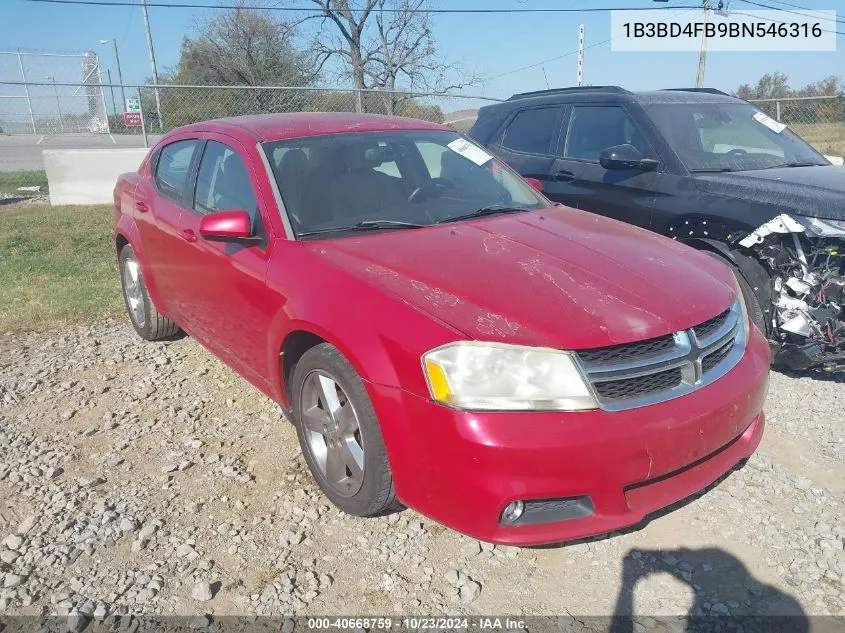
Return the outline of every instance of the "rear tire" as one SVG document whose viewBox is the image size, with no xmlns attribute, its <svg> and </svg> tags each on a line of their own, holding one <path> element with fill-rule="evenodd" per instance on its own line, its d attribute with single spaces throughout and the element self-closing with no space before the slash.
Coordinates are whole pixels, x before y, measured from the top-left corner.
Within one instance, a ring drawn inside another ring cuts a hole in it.
<svg viewBox="0 0 845 633">
<path fill-rule="evenodd" d="M 345 357 L 332 345 L 323 342 L 305 352 L 294 367 L 290 388 L 294 423 L 305 460 L 317 484 L 333 504 L 348 514 L 365 517 L 383 515 L 403 508 L 396 497 L 391 473 L 378 419 L 360 377 Z"/>
<path fill-rule="evenodd" d="M 171 338 L 181 331 L 179 327 L 171 320 L 158 312 L 149 295 L 140 266 L 133 248 L 129 245 L 125 245 L 120 251 L 119 262 L 121 282 L 126 309 L 134 329 L 144 340 L 155 341 Z"/>
</svg>

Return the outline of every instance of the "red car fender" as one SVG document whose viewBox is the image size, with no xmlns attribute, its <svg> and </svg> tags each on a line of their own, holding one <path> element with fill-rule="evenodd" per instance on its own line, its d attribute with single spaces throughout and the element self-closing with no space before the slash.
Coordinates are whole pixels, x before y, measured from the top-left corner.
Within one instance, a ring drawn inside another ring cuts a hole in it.
<svg viewBox="0 0 845 633">
<path fill-rule="evenodd" d="M 272 384 L 277 387 L 276 400 L 285 408 L 291 407 L 288 395 L 286 382 L 282 373 L 284 364 L 283 349 L 285 341 L 290 334 L 299 331 L 310 333 L 321 338 L 338 349 L 353 366 L 364 382 L 369 382 L 362 363 L 355 352 L 348 345 L 344 344 L 342 337 L 337 336 L 325 328 L 311 321 L 298 319 L 291 319 L 286 313 L 280 312 L 271 328 L 272 339 L 269 343 L 270 357 L 268 365 L 273 368 Z"/>
<path fill-rule="evenodd" d="M 394 415 L 394 407 L 401 404 L 401 395 L 407 392 L 398 386 L 385 386 L 382 382 L 371 379 L 372 369 L 376 367 L 381 380 L 390 380 L 386 377 L 404 371 L 396 364 L 403 364 L 401 356 L 406 358 L 423 380 L 421 362 L 410 353 L 391 354 L 386 345 L 375 337 L 355 337 L 351 345 L 346 345 L 347 337 L 311 321 L 289 317 L 283 311 L 273 329 L 275 334 L 270 348 L 282 351 L 285 338 L 292 332 L 305 331 L 320 337 L 337 348 L 352 365 L 361 379 L 375 410 L 384 442 L 397 493 L 400 499 L 411 498 L 418 493 L 419 479 L 415 465 L 421 456 L 417 430 L 412 427 L 420 420 L 412 420 L 407 415 Z M 279 355 L 271 359 L 270 365 L 275 372 L 273 385 L 278 387 L 278 393 L 269 395 L 281 405 L 289 421 L 293 422 L 290 402 L 282 375 L 283 357 Z M 421 394 L 414 397 L 428 400 L 428 395 Z M 370 375 L 366 372 L 365 366 L 371 369 Z"/>
<path fill-rule="evenodd" d="M 305 331 L 317 336 L 336 347 L 352 365 L 364 382 L 403 388 L 422 397 L 428 397 L 428 388 L 421 368 L 421 357 L 425 352 L 450 342 L 467 338 L 463 334 L 436 320 L 423 311 L 363 282 L 332 266 L 327 266 L 319 261 L 295 262 L 281 254 L 278 260 L 282 265 L 277 268 L 275 260 L 268 271 L 268 284 L 273 286 L 274 271 L 280 275 L 276 282 L 289 299 L 275 317 L 269 329 L 268 351 L 274 355 L 268 364 L 275 373 L 273 383 L 279 390 L 277 401 L 289 407 L 280 358 L 286 337 L 296 331 Z M 349 305 L 350 309 L 340 313 L 327 307 L 321 292 L 308 292 L 308 288 L 331 287 L 334 292 L 331 302 L 335 305 Z M 309 270 L 310 274 L 307 280 L 290 271 Z M 373 319 L 378 319 L 379 326 L 374 328 Z"/>
</svg>

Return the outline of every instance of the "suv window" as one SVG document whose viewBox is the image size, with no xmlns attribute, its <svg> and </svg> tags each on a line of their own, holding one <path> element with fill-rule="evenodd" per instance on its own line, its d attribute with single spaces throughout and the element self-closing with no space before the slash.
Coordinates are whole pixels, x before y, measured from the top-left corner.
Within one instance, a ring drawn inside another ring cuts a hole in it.
<svg viewBox="0 0 845 633">
<path fill-rule="evenodd" d="M 246 210 L 255 219 L 257 204 L 245 164 L 237 152 L 228 145 L 214 141 L 208 141 L 200 163 L 193 208 L 199 213 L 206 214 L 217 211 L 239 209 Z"/>
<path fill-rule="evenodd" d="M 167 145 L 160 151 L 156 166 L 155 181 L 160 192 L 167 197 L 180 202 L 185 190 L 193 157 L 199 143 L 197 140 L 182 140 Z"/>
<path fill-rule="evenodd" d="M 601 152 L 610 147 L 623 144 L 630 144 L 637 148 L 643 156 L 650 156 L 650 150 L 647 141 L 625 109 L 619 106 L 574 106 L 564 147 L 561 153 L 564 157 L 598 161 Z"/>
<path fill-rule="evenodd" d="M 549 154 L 552 138 L 556 131 L 556 124 L 559 111 L 559 107 L 549 107 L 547 108 L 535 108 L 520 111 L 512 120 L 506 130 L 502 143 L 504 147 L 517 151 L 538 154 Z"/>
</svg>

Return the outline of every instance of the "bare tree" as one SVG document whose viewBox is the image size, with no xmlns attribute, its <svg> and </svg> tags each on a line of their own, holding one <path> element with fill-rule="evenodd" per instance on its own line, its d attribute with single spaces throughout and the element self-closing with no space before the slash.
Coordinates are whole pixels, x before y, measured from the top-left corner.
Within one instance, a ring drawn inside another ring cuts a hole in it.
<svg viewBox="0 0 845 633">
<path fill-rule="evenodd" d="M 365 29 L 378 0 L 365 0 L 361 9 L 354 10 L 350 6 L 349 0 L 312 0 L 320 9 L 321 26 L 314 42 L 314 48 L 318 58 L 318 67 L 322 68 L 329 59 L 340 56 L 349 67 L 357 97 L 356 111 L 363 112 L 363 96 L 361 90 L 367 87 L 365 80 L 367 67 L 378 50 L 365 40 Z M 324 28 L 327 22 L 336 28 L 335 35 L 326 35 Z"/>
<path fill-rule="evenodd" d="M 464 76 L 463 72 L 457 64 L 449 64 L 437 58 L 433 33 L 428 15 L 421 11 L 427 0 L 364 0 L 361 9 L 351 9 L 349 0 L 310 0 L 321 9 L 318 16 L 322 21 L 314 45 L 320 68 L 333 57 L 342 59 L 352 79 L 357 95 L 356 109 L 360 112 L 364 110 L 363 89 L 377 89 L 385 92 L 382 96 L 385 109 L 390 115 L 405 97 L 396 92 L 401 82 L 406 89 L 441 92 L 475 83 L 475 78 L 450 82 L 450 76 Z"/>
</svg>

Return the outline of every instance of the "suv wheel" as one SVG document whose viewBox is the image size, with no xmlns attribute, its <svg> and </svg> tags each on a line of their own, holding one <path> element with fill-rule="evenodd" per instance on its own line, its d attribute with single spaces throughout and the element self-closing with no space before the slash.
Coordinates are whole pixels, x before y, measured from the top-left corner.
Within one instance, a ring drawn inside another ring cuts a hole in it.
<svg viewBox="0 0 845 633">
<path fill-rule="evenodd" d="M 704 252 L 726 264 L 731 268 L 739 282 L 750 318 L 755 325 L 763 334 L 768 339 L 772 331 L 771 319 L 763 309 L 760 296 L 747 280 L 745 276 L 738 266 L 726 258 L 712 251 L 704 251 Z M 746 264 L 750 266 L 759 266 L 767 279 L 768 276 L 757 261 L 747 257 L 734 251 L 734 257 L 747 259 Z M 769 308 L 769 315 L 771 312 L 771 305 Z"/>
</svg>

